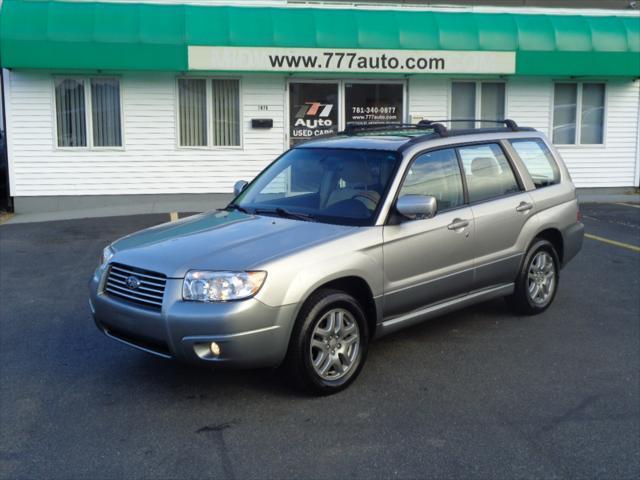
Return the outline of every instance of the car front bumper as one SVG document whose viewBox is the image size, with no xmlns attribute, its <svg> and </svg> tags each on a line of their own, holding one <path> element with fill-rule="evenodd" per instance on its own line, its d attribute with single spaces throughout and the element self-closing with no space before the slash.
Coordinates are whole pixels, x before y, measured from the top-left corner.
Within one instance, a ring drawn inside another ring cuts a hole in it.
<svg viewBox="0 0 640 480">
<path fill-rule="evenodd" d="M 141 350 L 163 357 L 194 363 L 246 368 L 277 366 L 282 362 L 286 353 L 295 315 L 295 304 L 272 308 L 254 298 L 240 301 L 214 303 L 186 302 L 182 300 L 182 279 L 167 279 L 162 307 L 159 311 L 139 306 L 116 297 L 105 294 L 103 284 L 106 269 L 99 268 L 90 281 L 90 307 L 97 327 L 108 336 Z M 217 343 L 221 352 L 215 356 L 209 348 L 212 342 Z"/>
</svg>

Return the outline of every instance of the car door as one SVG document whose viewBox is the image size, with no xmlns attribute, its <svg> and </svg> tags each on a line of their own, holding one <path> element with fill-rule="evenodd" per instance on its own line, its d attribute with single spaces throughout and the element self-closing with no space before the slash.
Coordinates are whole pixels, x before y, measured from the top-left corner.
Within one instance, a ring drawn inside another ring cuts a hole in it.
<svg viewBox="0 0 640 480">
<path fill-rule="evenodd" d="M 518 245 L 518 239 L 525 223 L 531 215 L 533 208 L 532 198 L 523 188 L 515 173 L 514 169 L 500 144 L 496 142 L 463 146 L 457 149 L 463 168 L 468 194 L 468 198 L 473 214 L 475 225 L 475 235 L 473 246 L 475 257 L 475 279 L 473 283 L 473 291 L 513 282 L 518 272 L 523 253 L 522 247 Z"/>
<path fill-rule="evenodd" d="M 471 247 L 474 237 L 474 223 L 471 208 L 465 204 L 462 176 L 454 148 L 419 153 L 408 168 L 396 198 L 409 194 L 431 195 L 436 198 L 438 209 L 436 215 L 431 218 L 412 220 L 399 218 L 399 213 L 392 216 L 397 219 L 384 227 L 384 261 L 385 283 L 384 316 L 388 318 L 449 298 L 465 294 L 473 283 L 473 251 Z"/>
</svg>

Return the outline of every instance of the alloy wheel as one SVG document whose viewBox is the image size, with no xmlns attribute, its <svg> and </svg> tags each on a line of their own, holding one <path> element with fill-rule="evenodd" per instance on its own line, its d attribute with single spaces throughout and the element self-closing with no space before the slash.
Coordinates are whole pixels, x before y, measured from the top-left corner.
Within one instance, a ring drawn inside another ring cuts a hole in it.
<svg viewBox="0 0 640 480">
<path fill-rule="evenodd" d="M 360 334 L 358 324 L 354 317 L 348 310 L 341 308 L 334 308 L 325 313 L 317 323 L 311 336 L 310 349 L 311 362 L 316 373 L 324 380 L 336 380 L 343 377 L 356 365 L 360 351 Z"/>
<path fill-rule="evenodd" d="M 530 264 L 528 274 L 528 294 L 531 301 L 538 306 L 542 306 L 546 304 L 553 295 L 556 284 L 556 271 L 553 259 L 547 251 L 542 250 L 535 254 Z"/>
</svg>

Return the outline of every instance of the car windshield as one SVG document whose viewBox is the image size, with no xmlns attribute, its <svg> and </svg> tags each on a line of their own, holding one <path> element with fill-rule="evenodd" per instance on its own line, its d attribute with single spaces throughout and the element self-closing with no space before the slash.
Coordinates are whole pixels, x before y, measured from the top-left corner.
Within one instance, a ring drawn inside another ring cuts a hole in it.
<svg viewBox="0 0 640 480">
<path fill-rule="evenodd" d="M 371 150 L 312 148 L 297 148 L 287 152 L 260 174 L 230 206 L 258 214 L 269 214 L 304 220 L 358 226 L 372 225 L 398 163 L 399 155 L 395 152 Z"/>
</svg>

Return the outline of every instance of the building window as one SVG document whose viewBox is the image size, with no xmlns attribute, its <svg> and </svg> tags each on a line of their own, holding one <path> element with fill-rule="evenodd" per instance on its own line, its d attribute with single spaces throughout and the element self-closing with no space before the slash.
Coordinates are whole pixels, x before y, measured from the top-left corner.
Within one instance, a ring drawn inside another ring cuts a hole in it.
<svg viewBox="0 0 640 480">
<path fill-rule="evenodd" d="M 180 140 L 180 146 L 207 146 L 206 109 L 206 81 L 199 79 L 179 79 L 178 84 L 179 110 Z"/>
<path fill-rule="evenodd" d="M 121 127 L 120 120 L 121 116 L 120 105 L 120 94 L 119 83 L 117 79 L 95 78 L 91 80 L 92 121 L 93 133 L 93 145 L 98 147 L 121 146 Z"/>
<path fill-rule="evenodd" d="M 561 145 L 584 144 L 604 144 L 605 83 L 556 83 L 554 87 L 553 126 L 553 143 Z"/>
<path fill-rule="evenodd" d="M 178 103 L 179 145 L 185 147 L 230 146 L 240 146 L 241 142 L 240 127 L 240 89 L 239 80 L 227 79 L 189 79 L 183 78 L 178 80 Z"/>
<path fill-rule="evenodd" d="M 122 147 L 120 93 L 119 80 L 111 78 L 101 78 L 55 78 L 55 98 L 57 141 L 58 147 Z M 92 135 L 86 135 L 90 124 L 92 131 Z"/>
<path fill-rule="evenodd" d="M 340 86 L 338 82 L 291 82 L 289 86 L 289 145 L 292 146 L 320 135 L 326 135 L 338 132 L 339 112 L 339 92 Z"/>
<path fill-rule="evenodd" d="M 451 95 L 451 119 L 473 119 L 496 120 L 503 120 L 505 116 L 505 84 L 502 82 L 481 82 L 458 81 L 452 82 Z M 466 121 L 468 122 L 456 122 L 452 124 L 452 128 L 470 128 L 496 125 L 492 123 L 484 124 L 480 122 Z"/>
<path fill-rule="evenodd" d="M 83 80 L 69 79 L 56 79 L 55 84 L 56 110 L 57 136 L 59 147 L 83 147 L 87 146 L 86 126 L 86 116 L 84 82 Z"/>
<path fill-rule="evenodd" d="M 239 80 L 212 80 L 212 102 L 213 116 L 212 120 L 213 132 L 213 145 L 220 146 L 236 146 L 240 145 L 240 115 L 239 92 Z"/>
<path fill-rule="evenodd" d="M 404 122 L 403 99 L 404 84 L 400 83 L 349 83 L 344 84 L 345 94 L 345 117 L 346 125 L 352 124 L 367 125 L 400 123 Z"/>
</svg>

